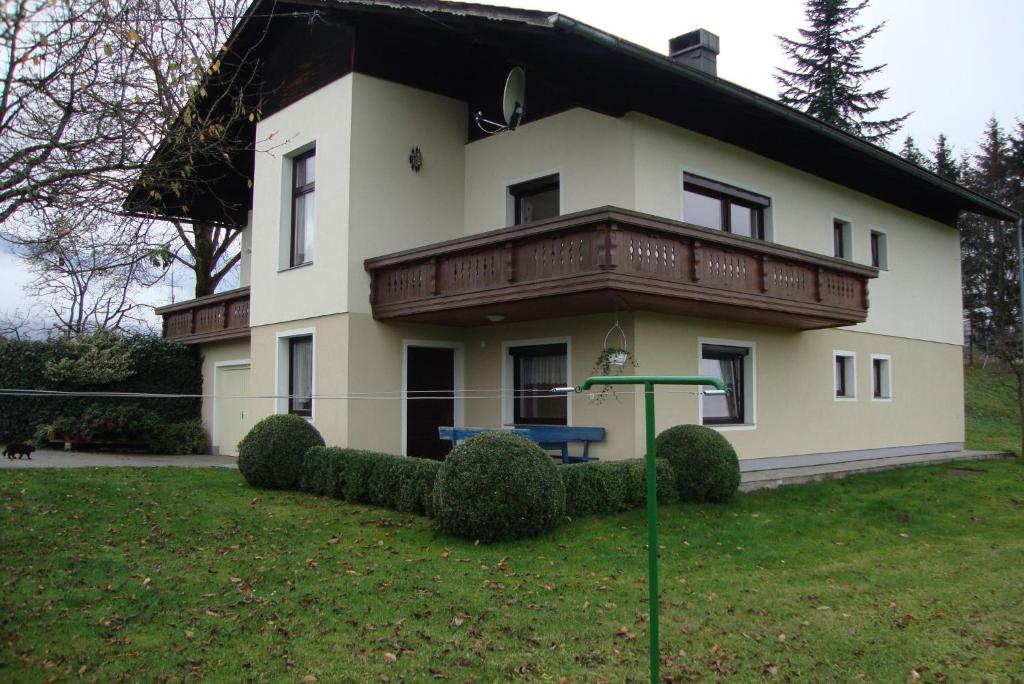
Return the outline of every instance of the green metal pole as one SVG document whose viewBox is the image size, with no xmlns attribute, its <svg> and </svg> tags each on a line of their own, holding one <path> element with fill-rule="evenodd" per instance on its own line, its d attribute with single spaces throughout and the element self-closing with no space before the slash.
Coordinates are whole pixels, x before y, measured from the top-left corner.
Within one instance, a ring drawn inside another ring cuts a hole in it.
<svg viewBox="0 0 1024 684">
<path fill-rule="evenodd" d="M 650 683 L 659 683 L 660 657 L 659 628 L 658 546 L 657 539 L 657 483 L 654 384 L 684 385 L 706 385 L 715 387 L 721 393 L 729 390 L 720 377 L 710 376 L 660 376 L 601 376 L 588 378 L 578 387 L 556 388 L 556 391 L 568 391 L 583 392 L 595 385 L 644 385 L 646 433 L 646 457 L 648 532 L 648 568 L 650 639 Z"/>
<path fill-rule="evenodd" d="M 648 544 L 649 576 L 648 581 L 649 589 L 650 681 L 654 684 L 659 682 L 660 655 L 659 634 L 658 542 L 657 537 L 657 496 L 654 386 L 652 382 L 644 382 L 646 428 L 646 455 Z"/>
</svg>

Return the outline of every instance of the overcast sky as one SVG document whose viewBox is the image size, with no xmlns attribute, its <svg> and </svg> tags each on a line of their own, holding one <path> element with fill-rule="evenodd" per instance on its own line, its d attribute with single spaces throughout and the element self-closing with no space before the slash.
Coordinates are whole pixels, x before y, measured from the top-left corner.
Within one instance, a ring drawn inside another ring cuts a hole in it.
<svg viewBox="0 0 1024 684">
<path fill-rule="evenodd" d="M 904 130 L 890 144 L 898 148 L 906 134 L 912 135 L 922 149 L 930 149 L 936 136 L 943 131 L 957 151 L 973 150 L 988 118 L 994 116 L 1008 128 L 1024 115 L 1024 74 L 1021 69 L 1021 44 L 1024 31 L 1024 0 L 876 0 L 861 14 L 865 27 L 886 21 L 887 25 L 865 49 L 865 65 L 888 64 L 885 70 L 871 82 L 872 87 L 890 87 L 889 100 L 878 114 L 881 118 L 913 112 Z M 803 3 L 799 0 L 621 0 L 599 2 L 594 0 L 525 0 L 492 2 L 477 0 L 486 3 L 560 12 L 663 54 L 671 37 L 702 27 L 721 36 L 718 76 L 772 97 L 778 93 L 772 75 L 775 68 L 786 63 L 775 36 L 781 34 L 793 37 L 803 22 Z M 14 257 L 0 247 L 0 314 L 27 304 L 23 288 L 30 278 Z M 168 301 L 169 287 L 151 294 L 155 301 Z M 189 292 L 178 289 L 177 299 L 187 298 Z"/>
</svg>

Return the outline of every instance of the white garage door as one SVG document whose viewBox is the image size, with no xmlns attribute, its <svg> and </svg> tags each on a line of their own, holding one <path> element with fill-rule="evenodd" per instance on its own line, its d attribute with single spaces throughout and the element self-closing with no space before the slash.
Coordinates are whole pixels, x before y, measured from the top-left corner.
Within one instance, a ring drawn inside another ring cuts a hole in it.
<svg viewBox="0 0 1024 684">
<path fill-rule="evenodd" d="M 221 454 L 237 456 L 237 444 L 252 426 L 250 400 L 243 398 L 249 396 L 250 365 L 232 365 L 217 368 L 217 375 L 214 426 L 213 442 Z"/>
</svg>

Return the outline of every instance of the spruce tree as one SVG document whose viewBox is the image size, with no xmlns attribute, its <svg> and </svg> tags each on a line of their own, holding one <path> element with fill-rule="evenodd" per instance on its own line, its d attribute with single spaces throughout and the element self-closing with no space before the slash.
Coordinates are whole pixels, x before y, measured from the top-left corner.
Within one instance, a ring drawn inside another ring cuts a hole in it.
<svg viewBox="0 0 1024 684">
<path fill-rule="evenodd" d="M 937 174 L 955 182 L 959 182 L 961 178 L 961 163 L 954 157 L 952 148 L 949 147 L 945 135 L 940 133 L 936 140 L 935 146 L 932 153 L 931 169 Z"/>
<path fill-rule="evenodd" d="M 784 50 L 794 64 L 792 69 L 778 69 L 775 78 L 781 87 L 779 98 L 782 103 L 799 109 L 819 119 L 872 142 L 883 143 L 900 129 L 909 114 L 889 119 L 867 120 L 887 97 L 888 89 L 866 90 L 870 78 L 881 72 L 885 65 L 863 67 L 861 54 L 867 42 L 880 31 L 884 23 L 868 29 L 857 23 L 857 15 L 869 4 L 868 0 L 852 3 L 848 0 L 806 0 L 805 15 L 809 27 L 799 29 L 800 38 L 796 40 L 777 35 Z"/>
<path fill-rule="evenodd" d="M 906 160 L 923 167 L 928 167 L 928 162 L 927 158 L 916 145 L 915 141 L 911 136 L 907 136 L 899 153 Z"/>
</svg>

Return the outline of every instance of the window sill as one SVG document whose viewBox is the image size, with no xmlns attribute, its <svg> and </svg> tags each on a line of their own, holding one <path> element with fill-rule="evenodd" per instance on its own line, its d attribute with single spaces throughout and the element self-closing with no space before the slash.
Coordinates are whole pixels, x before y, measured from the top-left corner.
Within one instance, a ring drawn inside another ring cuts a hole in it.
<svg viewBox="0 0 1024 684">
<path fill-rule="evenodd" d="M 744 431 L 751 431 L 757 429 L 757 423 L 744 423 L 742 424 L 704 424 L 703 426 L 721 432 Z"/>
<path fill-rule="evenodd" d="M 857 400 L 857 396 L 836 396 L 833 401 L 840 402 L 853 402 Z"/>
<path fill-rule="evenodd" d="M 309 261 L 301 264 L 280 268 L 278 269 L 277 273 L 282 273 L 292 271 L 310 266 L 312 266 L 314 262 L 313 261 Z"/>
<path fill-rule="evenodd" d="M 892 401 L 892 397 L 872 397 L 872 401 L 874 402 L 883 403 L 891 403 Z"/>
</svg>

